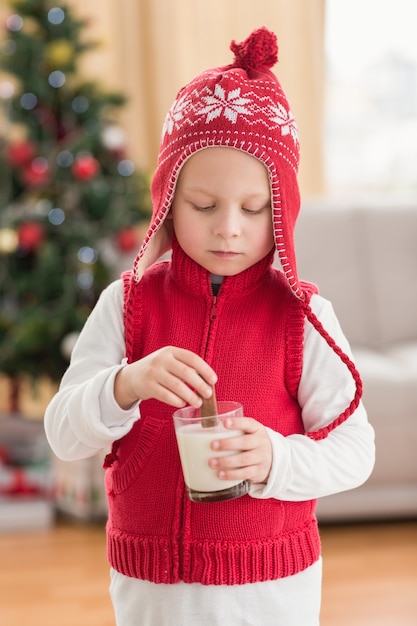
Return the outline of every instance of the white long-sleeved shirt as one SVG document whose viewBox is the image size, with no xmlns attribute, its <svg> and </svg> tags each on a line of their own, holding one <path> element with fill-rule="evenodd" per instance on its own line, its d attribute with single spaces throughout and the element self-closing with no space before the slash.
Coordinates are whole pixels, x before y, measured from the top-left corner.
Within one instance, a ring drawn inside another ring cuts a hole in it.
<svg viewBox="0 0 417 626">
<path fill-rule="evenodd" d="M 104 291 L 80 335 L 72 354 L 71 363 L 61 382 L 60 389 L 48 407 L 45 416 L 45 428 L 50 445 L 57 456 L 65 460 L 75 460 L 91 456 L 127 434 L 140 415 L 140 402 L 126 410 L 121 409 L 114 398 L 114 382 L 116 374 L 126 364 L 123 321 L 123 281 L 117 280 Z M 317 609 L 317 597 L 310 592 L 318 587 L 322 569 L 317 564 L 291 578 L 250 585 L 228 587 L 227 595 L 216 586 L 188 585 L 154 585 L 146 581 L 131 579 L 113 571 L 111 591 L 116 612 L 121 611 L 125 613 L 118 626 L 157 625 L 217 624 L 214 614 L 206 623 L 208 607 L 224 604 L 225 613 L 220 609 L 215 613 L 230 625 L 251 624 L 297 626 L 315 626 L 319 621 L 306 622 L 309 611 L 300 622 L 300 594 Z M 267 485 L 251 485 L 250 496 L 258 498 L 274 498 L 293 501 L 314 499 L 359 486 L 369 477 L 374 463 L 374 430 L 368 422 L 365 408 L 361 402 L 353 415 L 321 441 L 314 441 L 303 435 L 284 436 L 268 428 L 273 451 L 273 462 Z M 306 320 L 302 374 L 299 387 L 298 398 L 306 431 L 316 430 L 328 424 L 348 406 L 354 394 L 354 382 L 348 369 L 311 325 Z M 325 328 L 343 350 L 351 356 L 350 348 L 329 302 L 320 296 L 312 295 L 311 308 Z M 268 588 L 272 604 L 262 617 L 259 601 Z M 142 615 L 145 602 L 149 621 L 137 620 L 138 611 Z M 154 598 L 155 612 L 149 609 L 149 597 Z M 196 607 L 207 606 L 204 613 L 196 614 Z M 239 621 L 243 608 L 246 621 Z M 236 607 L 236 618 L 231 611 L 231 606 Z M 177 622 L 172 615 L 181 615 Z"/>
</svg>

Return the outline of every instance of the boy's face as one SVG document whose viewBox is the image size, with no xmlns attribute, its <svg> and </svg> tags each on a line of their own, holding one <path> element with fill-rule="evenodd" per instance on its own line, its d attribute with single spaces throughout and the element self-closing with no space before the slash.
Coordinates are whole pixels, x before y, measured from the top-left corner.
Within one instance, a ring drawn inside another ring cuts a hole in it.
<svg viewBox="0 0 417 626">
<path fill-rule="evenodd" d="M 178 179 L 171 213 L 175 234 L 179 244 L 186 254 L 211 273 L 226 276 L 231 276 L 240 273 L 266 256 L 274 246 L 269 179 L 266 167 L 257 159 L 236 149 L 221 147 L 212 147 L 197 152 L 183 166 Z"/>
</svg>

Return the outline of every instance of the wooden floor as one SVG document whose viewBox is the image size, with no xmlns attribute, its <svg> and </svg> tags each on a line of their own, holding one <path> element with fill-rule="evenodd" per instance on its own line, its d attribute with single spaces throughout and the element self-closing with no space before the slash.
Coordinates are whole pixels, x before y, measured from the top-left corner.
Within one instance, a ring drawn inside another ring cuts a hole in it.
<svg viewBox="0 0 417 626">
<path fill-rule="evenodd" d="M 417 626 L 417 522 L 412 523 L 347 526 L 322 528 L 323 562 L 324 570 L 321 626 Z"/>
<path fill-rule="evenodd" d="M 111 604 L 108 597 L 108 567 L 105 556 L 104 528 L 100 526 L 92 527 L 60 523 L 52 531 L 31 533 L 0 533 L 0 625 L 8 626 L 114 626 Z M 333 526 L 322 528 L 324 567 L 323 602 L 321 626 L 417 626 L 417 522 L 371 525 Z"/>
</svg>

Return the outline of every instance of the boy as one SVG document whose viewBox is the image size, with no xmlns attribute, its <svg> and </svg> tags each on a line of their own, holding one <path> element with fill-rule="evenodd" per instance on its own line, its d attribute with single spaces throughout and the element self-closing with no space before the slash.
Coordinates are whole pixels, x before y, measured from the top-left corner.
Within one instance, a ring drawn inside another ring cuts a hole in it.
<svg viewBox="0 0 417 626">
<path fill-rule="evenodd" d="M 281 86 L 269 69 L 277 60 L 276 36 L 262 27 L 241 44 L 233 43 L 234 64 L 204 72 L 181 90 L 166 119 L 156 173 L 152 182 L 153 218 L 132 270 L 104 292 L 80 336 L 60 389 L 46 411 L 46 429 L 52 448 L 64 459 L 84 458 L 113 443 L 105 462 L 109 513 L 107 528 L 108 555 L 111 566 L 111 592 L 118 626 L 197 624 L 316 626 L 319 622 L 321 571 L 320 543 L 314 510 L 317 498 L 361 484 L 371 472 L 374 460 L 373 432 L 361 402 L 361 381 L 330 304 L 318 295 L 314 286 L 298 280 L 292 232 L 300 205 L 296 176 L 299 150 L 296 126 Z M 187 498 L 172 423 L 173 407 L 199 406 L 215 383 L 217 399 L 241 401 L 246 417 L 231 419 L 227 427 L 243 431 L 243 435 L 211 442 L 213 449 L 234 453 L 208 462 L 221 480 L 249 480 L 250 493 L 229 502 L 193 503 Z M 172 248 L 172 260 L 154 263 L 167 250 Z M 283 270 L 271 267 L 276 251 Z"/>
</svg>

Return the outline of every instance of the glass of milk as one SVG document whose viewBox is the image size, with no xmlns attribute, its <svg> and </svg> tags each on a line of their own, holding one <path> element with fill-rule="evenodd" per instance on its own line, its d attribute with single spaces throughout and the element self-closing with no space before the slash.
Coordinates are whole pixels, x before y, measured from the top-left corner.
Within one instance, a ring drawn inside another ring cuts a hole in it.
<svg viewBox="0 0 417 626">
<path fill-rule="evenodd" d="M 246 494 L 249 488 L 249 481 L 230 481 L 218 479 L 216 470 L 210 468 L 208 463 L 209 458 L 234 454 L 239 451 L 222 451 L 218 452 L 211 449 L 211 443 L 214 439 L 218 439 L 236 436 L 243 434 L 242 430 L 233 430 L 225 428 L 224 421 L 229 417 L 243 417 L 243 408 L 241 404 L 236 402 L 219 401 L 217 404 L 218 412 L 217 416 L 201 417 L 200 410 L 192 407 L 187 407 L 177 410 L 173 415 L 175 430 L 185 482 L 190 500 L 197 502 L 212 502 L 223 501 L 237 498 Z"/>
</svg>

